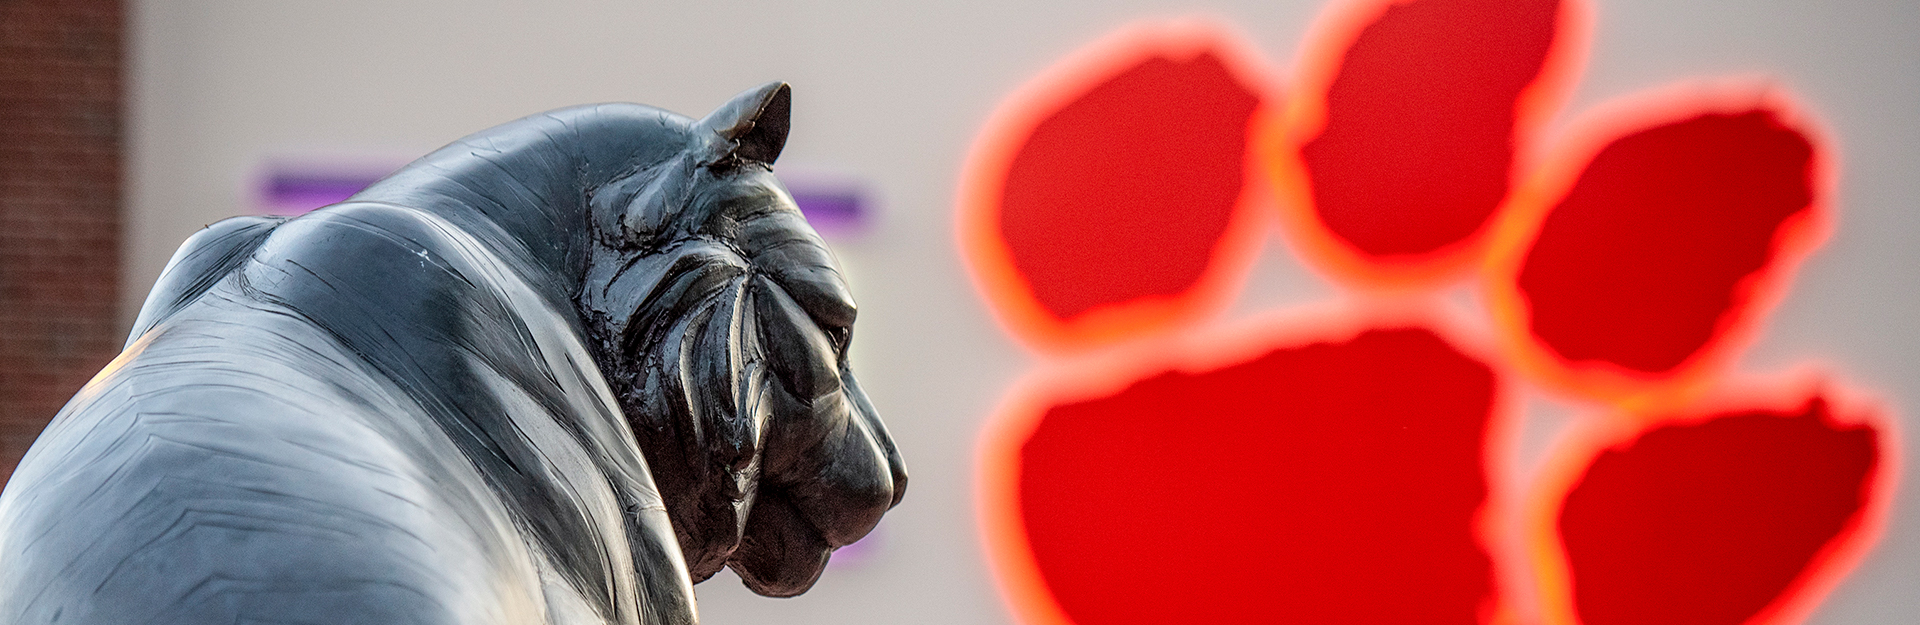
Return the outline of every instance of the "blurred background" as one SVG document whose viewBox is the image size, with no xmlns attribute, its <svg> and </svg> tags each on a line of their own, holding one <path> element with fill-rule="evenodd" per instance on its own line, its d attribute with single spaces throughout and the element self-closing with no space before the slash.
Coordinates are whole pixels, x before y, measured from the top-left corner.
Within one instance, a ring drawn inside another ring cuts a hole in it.
<svg viewBox="0 0 1920 625">
<path fill-rule="evenodd" d="M 1308 24 L 1326 0 L 1198 1 L 741 2 L 419 1 L 0 0 L 0 480 L 59 406 L 118 350 L 136 308 L 176 245 L 199 227 L 237 213 L 295 212 L 473 131 L 543 110 L 604 100 L 642 102 L 698 117 L 743 89 L 774 79 L 794 85 L 793 131 L 777 170 L 801 195 L 845 265 L 861 308 L 853 362 L 910 464 L 912 491 L 868 540 L 841 554 L 812 592 L 786 601 L 755 597 L 726 572 L 698 587 L 704 623 L 1009 623 L 1013 619 L 988 575 L 971 502 L 974 440 L 1012 382 L 1043 362 L 1005 335 L 971 285 L 955 246 L 953 200 L 963 157 L 988 115 L 1010 92 L 1077 48 L 1135 19 L 1202 15 L 1236 26 L 1276 68 L 1289 67 Z M 1920 3 L 1897 0 L 1597 0 L 1592 52 L 1567 111 L 1682 78 L 1736 74 L 1772 76 L 1823 121 L 1835 139 L 1841 170 L 1836 235 L 1807 263 L 1741 368 L 1765 372 L 1819 360 L 1880 397 L 1906 424 L 1902 450 L 1917 450 L 1911 412 L 1920 402 L 1920 85 Z M 1884 539 L 1811 619 L 1815 623 L 1907 623 L 1920 611 L 1920 510 L 1908 461 Z M 1337 291 L 1271 244 L 1231 316 L 1323 299 Z"/>
</svg>

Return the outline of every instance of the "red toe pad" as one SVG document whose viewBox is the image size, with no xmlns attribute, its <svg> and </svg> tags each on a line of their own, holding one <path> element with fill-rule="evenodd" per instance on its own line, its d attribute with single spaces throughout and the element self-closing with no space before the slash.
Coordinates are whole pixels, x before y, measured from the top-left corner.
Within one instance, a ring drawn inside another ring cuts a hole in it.
<svg viewBox="0 0 1920 625">
<path fill-rule="evenodd" d="M 1069 347 L 1094 344 L 1191 319 L 1201 309 L 1224 300 L 1234 259 L 1247 256 L 1259 233 L 1242 208 L 1248 130 L 1264 91 L 1229 39 L 1218 31 L 1184 25 L 1140 28 L 1099 44 L 1010 100 L 976 145 L 963 188 L 961 232 L 965 251 L 992 302 L 1018 335 L 1044 347 Z"/>
<path fill-rule="evenodd" d="M 1322 20 L 1304 54 L 1301 82 L 1280 140 L 1268 135 L 1279 184 L 1292 198 L 1292 229 L 1321 264 L 1353 279 L 1393 282 L 1432 277 L 1462 269 L 1478 255 L 1496 210 L 1508 196 L 1517 149 L 1530 143 L 1532 126 L 1551 113 L 1550 101 L 1572 72 L 1571 47 L 1563 44 L 1579 9 L 1559 0 L 1419 0 L 1408 2 L 1356 2 Z"/>
<path fill-rule="evenodd" d="M 1563 548 L 1571 585 L 1552 593 L 1570 597 L 1572 610 L 1583 625 L 1735 625 L 1790 608 L 1812 581 L 1837 578 L 1835 558 L 1859 534 L 1882 467 L 1882 434 L 1870 425 L 1836 421 L 1826 401 L 1816 396 L 1795 410 L 1755 410 L 1720 413 L 1701 419 L 1656 425 L 1629 440 L 1598 452 L 1565 494 L 1553 521 Z"/>
<path fill-rule="evenodd" d="M 1540 183 L 1563 189 L 1525 195 L 1538 201 L 1516 203 L 1516 220 L 1538 223 L 1530 243 L 1516 243 L 1507 269 L 1496 272 L 1495 300 L 1505 322 L 1547 378 L 1593 396 L 1608 397 L 1658 390 L 1698 378 L 1714 363 L 1725 360 L 1783 283 L 1792 264 L 1818 241 L 1822 214 L 1821 152 L 1811 138 L 1776 108 L 1760 104 L 1749 94 L 1744 105 L 1668 104 L 1673 112 L 1657 123 L 1634 124 L 1598 143 L 1589 158 L 1557 163 L 1562 181 Z"/>
</svg>

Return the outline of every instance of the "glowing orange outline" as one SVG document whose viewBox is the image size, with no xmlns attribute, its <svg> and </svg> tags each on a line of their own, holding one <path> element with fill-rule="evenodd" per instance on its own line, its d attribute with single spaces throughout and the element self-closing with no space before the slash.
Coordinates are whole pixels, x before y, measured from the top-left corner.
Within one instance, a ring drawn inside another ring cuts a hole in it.
<svg viewBox="0 0 1920 625">
<path fill-rule="evenodd" d="M 1299 149 L 1325 130 L 1327 93 L 1355 39 L 1391 6 L 1419 0 L 1343 0 L 1334 3 L 1308 28 L 1283 114 L 1263 119 L 1255 146 L 1278 198 L 1283 228 L 1300 258 L 1354 287 L 1393 290 L 1427 286 L 1462 275 L 1480 260 L 1490 244 L 1491 233 L 1505 208 L 1504 202 L 1471 236 L 1427 254 L 1376 257 L 1359 250 L 1328 228 L 1314 210 L 1309 176 Z M 1583 0 L 1562 0 L 1555 26 L 1555 35 L 1538 75 L 1516 98 L 1515 150 L 1509 174 L 1510 185 L 1516 186 L 1533 164 L 1542 130 L 1567 99 L 1587 58 L 1593 22 L 1591 9 Z"/>
<path fill-rule="evenodd" d="M 1876 430 L 1879 456 L 1862 489 L 1862 507 L 1769 604 L 1747 621 L 1747 625 L 1796 623 L 1805 619 L 1862 560 L 1885 533 L 1902 461 L 1899 442 L 1903 439 L 1890 409 L 1836 384 L 1809 365 L 1796 373 L 1773 379 L 1747 379 L 1678 409 L 1638 415 L 1633 418 L 1585 418 L 1573 433 L 1556 443 L 1525 504 L 1522 532 L 1540 593 L 1542 620 L 1546 625 L 1577 625 L 1579 621 L 1572 594 L 1572 573 L 1556 523 L 1567 495 L 1601 452 L 1632 443 L 1652 429 L 1668 425 L 1704 423 L 1716 415 L 1757 409 L 1793 414 L 1815 395 L 1828 401 L 1831 422 L 1847 425 L 1865 425 Z"/>
<path fill-rule="evenodd" d="M 1829 236 L 1836 172 L 1829 136 L 1780 90 L 1752 79 L 1686 82 L 1612 100 L 1582 115 L 1544 163 L 1510 198 L 1496 233 L 1483 276 L 1488 310 L 1502 338 L 1508 362 L 1532 380 L 1553 390 L 1605 401 L 1634 412 L 1656 412 L 1685 405 L 1757 337 L 1763 319 L 1782 298 L 1801 261 Z M 1769 110 L 1778 120 L 1802 133 L 1814 147 L 1808 179 L 1814 196 L 1807 209 L 1783 222 L 1775 234 L 1771 263 L 1735 286 L 1736 303 L 1722 315 L 1708 343 L 1669 372 L 1652 374 L 1630 370 L 1608 362 L 1572 362 L 1561 357 L 1529 330 L 1530 309 L 1516 282 L 1519 271 L 1549 210 L 1563 199 L 1594 156 L 1612 141 L 1639 131 L 1706 113 Z"/>
<path fill-rule="evenodd" d="M 1054 362 L 1018 381 L 985 425 L 977 445 L 975 502 L 989 567 L 1013 612 L 1029 625 L 1075 625 L 1052 596 L 1032 552 L 1019 508 L 1020 451 L 1048 409 L 1059 404 L 1111 396 L 1138 381 L 1166 371 L 1206 372 L 1245 362 L 1275 350 L 1323 342 L 1349 341 L 1366 330 L 1420 327 L 1433 332 L 1453 348 L 1490 368 L 1495 376 L 1495 390 L 1480 459 L 1488 496 L 1473 517 L 1473 537 L 1490 559 L 1490 591 L 1482 610 L 1482 622 L 1503 622 L 1510 613 L 1512 563 L 1502 547 L 1510 538 L 1501 523 L 1520 507 L 1521 497 L 1502 476 L 1513 468 L 1505 453 L 1516 441 L 1520 423 L 1516 379 L 1502 368 L 1490 338 L 1455 319 L 1433 297 L 1353 298 L 1263 315 L 1252 320 L 1213 326 L 1201 331 L 1135 341 L 1110 350 Z"/>
<path fill-rule="evenodd" d="M 1260 55 L 1229 27 L 1209 20 L 1191 18 L 1134 23 L 1079 49 L 1008 96 L 984 124 L 963 165 L 957 201 L 957 231 L 959 247 L 975 283 L 1009 334 L 1042 351 L 1071 352 L 1189 323 L 1225 307 L 1242 284 L 1264 239 L 1266 194 L 1252 154 L 1253 126 L 1263 116 L 1258 109 L 1250 119 L 1241 195 L 1202 275 L 1185 293 L 1171 297 L 1150 297 L 1104 305 L 1069 320 L 1058 319 L 1039 303 L 999 234 L 998 210 L 1007 171 L 1013 159 L 1039 123 L 1101 83 L 1142 62 L 1157 57 L 1189 58 L 1204 51 L 1215 53 L 1240 85 L 1261 98 L 1261 110 L 1277 101 L 1276 86 Z"/>
</svg>

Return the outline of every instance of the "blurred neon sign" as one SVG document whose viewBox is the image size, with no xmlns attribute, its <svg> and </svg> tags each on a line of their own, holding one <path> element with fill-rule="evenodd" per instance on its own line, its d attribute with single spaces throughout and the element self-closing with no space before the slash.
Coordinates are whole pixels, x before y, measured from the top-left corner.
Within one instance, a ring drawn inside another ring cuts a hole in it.
<svg viewBox="0 0 1920 625">
<path fill-rule="evenodd" d="M 1089 46 L 1010 97 L 979 136 L 961 179 L 959 241 L 982 293 L 1013 336 L 1051 358 L 1010 393 L 980 445 L 979 507 L 991 559 L 1004 592 L 1027 623 L 1090 625 L 1157 622 L 1777 623 L 1802 619 L 1874 543 L 1885 521 L 1898 458 L 1890 415 L 1819 367 L 1760 374 L 1732 370 L 1802 259 L 1823 242 L 1832 221 L 1833 158 L 1820 127 L 1779 88 L 1742 81 L 1697 81 L 1620 99 L 1585 114 L 1553 144 L 1540 132 L 1573 85 L 1586 48 L 1591 13 L 1578 0 L 1362 0 L 1335 5 L 1313 28 L 1287 84 L 1227 27 L 1195 21 L 1135 25 Z M 1208 321 L 1236 292 L 1270 227 L 1277 224 L 1296 255 L 1346 288 L 1339 300 L 1232 325 Z M 1521 489 L 1509 486 L 1521 394 L 1531 387 L 1585 402 L 1592 410 Z M 1463 319 L 1442 303 L 1442 291 L 1465 283 L 1478 291 L 1492 319 Z"/>
</svg>

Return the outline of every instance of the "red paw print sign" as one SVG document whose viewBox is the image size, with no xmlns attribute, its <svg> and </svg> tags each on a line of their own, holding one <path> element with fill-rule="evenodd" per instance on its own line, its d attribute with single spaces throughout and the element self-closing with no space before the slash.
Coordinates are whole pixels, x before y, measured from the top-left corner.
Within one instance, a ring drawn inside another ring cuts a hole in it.
<svg viewBox="0 0 1920 625">
<path fill-rule="evenodd" d="M 1574 0 L 1364 0 L 1335 7 L 1315 27 L 1287 83 L 1226 28 L 1190 22 L 1140 25 L 1096 43 L 1010 98 L 980 135 L 963 178 L 959 211 L 961 245 L 982 292 L 1011 334 L 1049 358 L 1006 398 L 981 443 L 978 506 L 999 585 L 1024 622 L 1036 625 L 1164 623 L 1579 623 L 1597 625 L 1790 623 L 1804 618 L 1872 545 L 1887 512 L 1896 462 L 1891 416 L 1815 364 L 1788 373 L 1738 372 L 1732 365 L 1832 222 L 1832 154 L 1816 122 L 1775 86 L 1701 81 L 1627 97 L 1584 114 L 1550 142 L 1541 130 L 1571 87 L 1584 53 L 1589 11 Z M 1298 256 L 1345 288 L 1337 300 L 1230 324 L 1210 320 L 1232 299 L 1273 228 Z M 1512 467 L 1523 393 L 1568 397 L 1588 407 L 1538 470 Z M 1466 287 L 1482 305 L 1476 319 L 1448 299 Z"/>
</svg>

